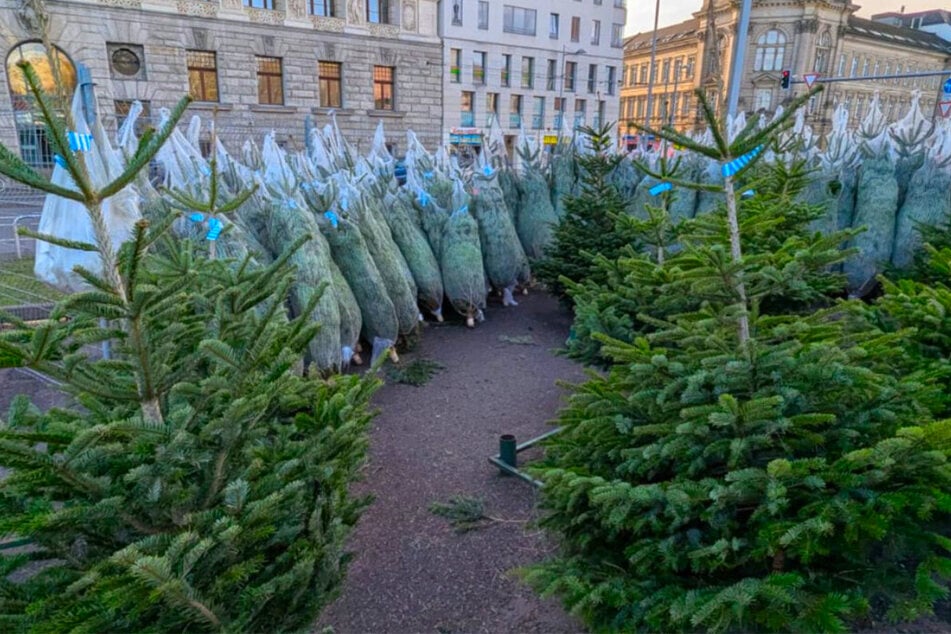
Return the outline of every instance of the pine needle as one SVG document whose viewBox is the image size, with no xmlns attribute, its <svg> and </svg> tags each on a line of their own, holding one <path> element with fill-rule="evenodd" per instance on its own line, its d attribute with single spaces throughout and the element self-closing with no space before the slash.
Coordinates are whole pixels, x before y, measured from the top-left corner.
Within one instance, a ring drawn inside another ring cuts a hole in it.
<svg viewBox="0 0 951 634">
<path fill-rule="evenodd" d="M 445 367 L 441 364 L 432 360 L 423 358 L 419 358 L 405 364 L 394 365 L 390 367 L 387 373 L 389 380 L 395 383 L 415 386 L 418 387 L 425 385 L 439 371 Z"/>
<path fill-rule="evenodd" d="M 490 519 L 485 514 L 484 500 L 471 496 L 457 495 L 451 497 L 447 503 L 435 502 L 430 505 L 429 509 L 434 514 L 446 518 L 454 526 L 457 533 L 464 533 L 484 526 Z"/>
</svg>

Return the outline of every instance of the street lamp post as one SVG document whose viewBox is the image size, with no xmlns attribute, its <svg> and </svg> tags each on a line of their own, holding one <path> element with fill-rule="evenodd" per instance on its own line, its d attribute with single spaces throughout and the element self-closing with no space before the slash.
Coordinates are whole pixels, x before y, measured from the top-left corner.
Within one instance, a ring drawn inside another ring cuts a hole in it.
<svg viewBox="0 0 951 634">
<path fill-rule="evenodd" d="M 567 53 L 567 45 L 563 44 L 562 48 L 561 63 L 561 73 L 559 93 L 559 100 L 561 107 L 561 119 L 557 134 L 558 143 L 560 143 L 564 126 L 564 113 L 566 109 L 564 103 L 564 96 L 565 82 L 567 77 L 566 72 L 566 59 L 568 54 L 575 56 L 586 54 L 586 49 L 580 48 L 572 53 Z M 576 85 L 572 88 L 576 90 Z"/>
</svg>

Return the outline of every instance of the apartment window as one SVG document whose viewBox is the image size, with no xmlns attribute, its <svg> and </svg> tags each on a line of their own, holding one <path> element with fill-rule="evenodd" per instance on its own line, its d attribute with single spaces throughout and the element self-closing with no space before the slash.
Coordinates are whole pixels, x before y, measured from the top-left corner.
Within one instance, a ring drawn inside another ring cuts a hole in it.
<svg viewBox="0 0 951 634">
<path fill-rule="evenodd" d="M 463 127 L 471 127 L 475 125 L 475 116 L 474 107 L 475 93 L 470 91 L 463 91 L 461 94 L 461 118 L 460 122 Z"/>
<path fill-rule="evenodd" d="M 463 4 L 462 0 L 452 0 L 452 24 L 460 27 L 463 23 Z"/>
<path fill-rule="evenodd" d="M 641 118 L 645 115 L 645 102 L 644 98 L 638 97 L 635 105 L 636 107 L 636 117 Z"/>
<path fill-rule="evenodd" d="M 367 21 L 371 23 L 385 24 L 389 23 L 389 0 L 367 0 L 366 5 L 366 11 Z"/>
<path fill-rule="evenodd" d="M 853 55 L 850 68 L 850 77 L 855 77 L 857 73 L 858 63 L 858 57 Z"/>
<path fill-rule="evenodd" d="M 478 28 L 482 30 L 487 30 L 489 27 L 489 2 L 485 0 L 480 0 L 478 3 Z"/>
<path fill-rule="evenodd" d="M 514 94 L 510 96 L 510 126 L 508 127 L 516 128 L 521 126 L 521 120 L 523 99 L 521 95 Z"/>
<path fill-rule="evenodd" d="M 593 20 L 592 24 L 591 41 L 591 45 L 600 45 L 600 30 L 601 24 L 600 20 Z"/>
<path fill-rule="evenodd" d="M 555 114 L 554 123 L 554 127 L 561 128 L 564 124 L 565 102 L 565 98 L 554 97 L 554 110 Z"/>
<path fill-rule="evenodd" d="M 595 122 L 594 123 L 596 127 L 599 127 L 605 123 L 606 101 L 598 101 L 598 109 Z"/>
<path fill-rule="evenodd" d="M 670 59 L 665 59 L 662 63 L 661 81 L 664 83 L 670 82 Z"/>
<path fill-rule="evenodd" d="M 606 91 L 607 95 L 614 95 L 616 92 L 616 67 L 612 66 L 607 66 L 607 87 Z"/>
<path fill-rule="evenodd" d="M 840 54 L 838 63 L 837 72 L 838 77 L 844 76 L 846 63 L 847 59 L 846 55 L 844 54 Z"/>
<path fill-rule="evenodd" d="M 574 125 L 576 128 L 585 125 L 586 100 L 580 99 L 576 99 L 575 104 L 575 108 Z"/>
<path fill-rule="evenodd" d="M 572 93 L 575 89 L 575 85 L 577 68 L 577 62 L 566 62 L 565 65 L 564 90 Z"/>
<path fill-rule="evenodd" d="M 135 133 L 140 136 L 150 123 L 151 113 L 150 101 L 146 100 L 141 100 L 140 102 L 142 109 L 135 124 Z M 114 105 L 117 124 L 117 128 L 121 128 L 131 111 L 134 101 L 132 100 L 115 100 Z"/>
<path fill-rule="evenodd" d="M 757 46 L 754 59 L 754 71 L 777 71 L 781 70 L 784 58 L 785 51 L 786 37 L 781 31 L 775 29 L 771 29 L 759 36 L 757 40 Z"/>
<path fill-rule="evenodd" d="M 501 71 L 501 87 L 509 87 L 511 84 L 511 70 L 512 54 L 503 54 L 503 65 Z"/>
<path fill-rule="evenodd" d="M 452 48 L 450 51 L 450 81 L 453 83 L 461 83 L 461 78 L 462 53 L 461 49 Z"/>
<path fill-rule="evenodd" d="M 270 10 L 274 10 L 274 0 L 242 0 L 245 7 L 260 9 Z"/>
<path fill-rule="evenodd" d="M 621 48 L 623 45 L 622 41 L 623 25 L 615 23 L 616 24 L 612 24 L 611 42 L 611 46 L 615 48 Z"/>
<path fill-rule="evenodd" d="M 208 51 L 187 50 L 186 57 L 189 85 L 189 94 L 195 101 L 202 101 L 215 102 L 219 101 L 216 60 L 216 53 Z"/>
<path fill-rule="evenodd" d="M 559 14 L 555 13 L 551 13 L 550 15 L 549 34 L 550 39 L 559 39 Z"/>
<path fill-rule="evenodd" d="M 688 91 L 683 93 L 681 103 L 681 116 L 686 117 L 690 114 L 691 100 L 691 93 Z"/>
<path fill-rule="evenodd" d="M 283 105 L 284 101 L 283 89 L 282 62 L 281 58 L 256 56 L 257 70 L 258 96 L 259 104 L 272 105 Z"/>
<path fill-rule="evenodd" d="M 342 108 L 342 67 L 341 63 L 329 61 L 318 61 L 318 77 L 320 106 L 327 108 Z"/>
<path fill-rule="evenodd" d="M 548 59 L 547 62 L 546 85 L 546 89 L 550 91 L 555 90 L 557 69 L 557 60 L 553 59 Z"/>
<path fill-rule="evenodd" d="M 571 42 L 580 42 L 580 36 L 581 18 L 576 16 L 571 18 L 571 23 L 570 36 Z"/>
<path fill-rule="evenodd" d="M 487 53 L 482 51 L 474 51 L 473 59 L 472 78 L 474 84 L 485 84 L 485 72 Z"/>
<path fill-rule="evenodd" d="M 493 121 L 497 121 L 499 112 L 499 94 L 490 92 L 486 94 L 486 103 L 487 125 L 491 125 Z"/>
<path fill-rule="evenodd" d="M 817 43 L 815 64 L 814 65 L 814 71 L 821 74 L 827 74 L 829 65 L 829 59 L 831 55 L 832 41 L 829 31 L 823 31 L 819 38 Z"/>
<path fill-rule="evenodd" d="M 682 70 L 683 72 L 683 61 L 681 58 L 677 58 L 674 62 L 674 73 L 673 77 L 675 82 L 677 82 L 683 79 Z"/>
<path fill-rule="evenodd" d="M 771 110 L 772 104 L 772 90 L 768 88 L 756 88 L 754 91 L 754 111 L 758 111 L 762 110 L 767 111 Z"/>
<path fill-rule="evenodd" d="M 587 83 L 587 92 L 590 94 L 594 94 L 597 90 L 597 72 L 598 68 L 596 64 L 589 64 Z"/>
<path fill-rule="evenodd" d="M 503 9 L 503 28 L 504 32 L 534 36 L 536 33 L 536 23 L 537 13 L 535 9 L 528 9 L 509 5 L 505 5 Z"/>
<path fill-rule="evenodd" d="M 867 56 L 863 62 L 862 75 L 867 77 L 869 74 L 870 60 Z"/>
<path fill-rule="evenodd" d="M 537 96 L 533 98 L 533 105 L 532 128 L 535 129 L 541 129 L 544 127 L 545 105 L 545 96 Z"/>
<path fill-rule="evenodd" d="M 394 79 L 395 71 L 394 67 L 386 66 L 374 66 L 373 78 L 374 82 L 374 107 L 378 110 L 394 110 Z"/>
<path fill-rule="evenodd" d="M 524 89 L 532 89 L 534 86 L 534 57 L 528 57 L 522 56 L 521 81 L 521 87 Z"/>
<path fill-rule="evenodd" d="M 640 71 L 639 75 L 640 75 L 639 83 L 644 84 L 648 83 L 648 64 L 645 63 L 640 65 Z"/>
<path fill-rule="evenodd" d="M 307 0 L 307 5 L 308 13 L 311 15 L 327 17 L 335 17 L 337 16 L 335 4 L 335 0 Z"/>
</svg>

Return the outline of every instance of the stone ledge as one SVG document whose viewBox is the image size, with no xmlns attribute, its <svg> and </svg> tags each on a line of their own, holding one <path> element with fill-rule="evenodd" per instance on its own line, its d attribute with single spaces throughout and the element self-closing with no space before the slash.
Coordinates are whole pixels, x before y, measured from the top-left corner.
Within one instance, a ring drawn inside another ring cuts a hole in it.
<svg viewBox="0 0 951 634">
<path fill-rule="evenodd" d="M 267 104 L 250 104 L 248 107 L 249 111 L 253 112 L 270 113 L 297 113 L 299 109 L 295 106 Z"/>
<path fill-rule="evenodd" d="M 371 109 L 366 111 L 367 116 L 371 117 L 384 118 L 404 118 L 407 113 L 402 111 L 382 110 Z"/>
<path fill-rule="evenodd" d="M 342 116 L 346 117 L 354 115 L 355 111 L 349 108 L 314 107 L 310 109 L 312 114 L 326 115 L 335 114 L 338 116 Z"/>
<path fill-rule="evenodd" d="M 216 110 L 225 112 L 234 110 L 234 104 L 216 102 L 206 101 L 194 101 L 189 104 L 189 109 L 210 110 Z"/>
</svg>

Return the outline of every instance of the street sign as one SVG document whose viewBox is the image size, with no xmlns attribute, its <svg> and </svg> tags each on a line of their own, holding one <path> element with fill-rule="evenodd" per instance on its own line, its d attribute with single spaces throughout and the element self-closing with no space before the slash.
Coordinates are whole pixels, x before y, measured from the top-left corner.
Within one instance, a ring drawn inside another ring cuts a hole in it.
<svg viewBox="0 0 951 634">
<path fill-rule="evenodd" d="M 950 77 L 944 82 L 943 87 L 943 92 L 948 95 L 951 95 L 951 77 Z"/>
<path fill-rule="evenodd" d="M 818 79 L 819 75 L 818 73 L 807 73 L 803 75 L 803 79 L 808 89 L 811 89 L 816 80 Z"/>
<path fill-rule="evenodd" d="M 938 104 L 941 116 L 946 118 L 951 117 L 951 101 L 943 101 Z"/>
</svg>

